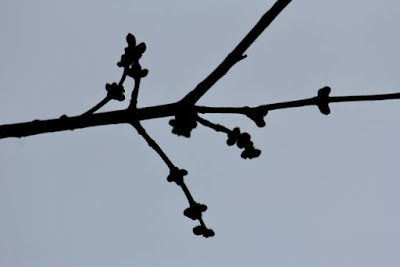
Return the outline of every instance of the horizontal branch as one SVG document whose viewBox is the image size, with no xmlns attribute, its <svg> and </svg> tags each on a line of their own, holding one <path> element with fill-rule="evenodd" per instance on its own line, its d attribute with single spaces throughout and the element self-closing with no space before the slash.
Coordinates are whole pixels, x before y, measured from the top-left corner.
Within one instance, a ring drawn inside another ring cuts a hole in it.
<svg viewBox="0 0 400 267">
<path fill-rule="evenodd" d="M 175 114 L 178 109 L 178 105 L 175 103 L 157 106 L 135 109 L 130 109 L 107 112 L 83 115 L 71 117 L 64 115 L 57 119 L 41 120 L 36 120 L 28 122 L 4 125 L 0 125 L 0 139 L 11 137 L 23 137 L 40 134 L 70 130 L 79 129 L 96 126 L 108 125 L 125 123 L 129 123 L 133 121 L 138 121 L 166 117 L 175 115 Z"/>
<path fill-rule="evenodd" d="M 318 96 L 316 97 L 308 98 L 299 100 L 283 102 L 261 105 L 260 106 L 251 108 L 247 107 L 215 107 L 195 106 L 195 110 L 200 113 L 207 114 L 205 113 L 241 114 L 246 115 L 249 109 L 258 109 L 264 111 L 268 111 L 289 108 L 303 107 L 304 106 L 318 105 Z M 353 102 L 360 101 L 376 101 L 396 99 L 400 99 L 400 93 L 394 93 L 390 94 L 370 95 L 341 96 L 336 96 L 330 97 L 329 95 L 326 99 L 327 103 Z"/>
<path fill-rule="evenodd" d="M 0 125 L 0 139 L 11 137 L 22 137 L 40 134 L 85 128 L 89 127 L 115 124 L 130 123 L 137 121 L 174 116 L 180 111 L 182 107 L 180 103 L 173 103 L 169 104 L 136 109 L 130 109 L 122 110 L 70 117 L 64 115 L 57 119 L 43 120 L 36 120 L 28 122 L 4 125 Z M 319 96 L 315 97 L 298 100 L 262 105 L 255 107 L 218 107 L 194 106 L 196 112 L 205 114 L 208 113 L 242 114 L 248 116 L 250 110 L 255 110 L 266 113 L 268 111 L 281 109 L 315 105 L 319 106 Z M 377 101 L 395 99 L 400 99 L 400 93 L 393 93 L 391 94 L 367 95 L 343 96 L 327 96 L 324 100 L 326 104 L 331 103 L 351 102 L 360 101 Z"/>
</svg>

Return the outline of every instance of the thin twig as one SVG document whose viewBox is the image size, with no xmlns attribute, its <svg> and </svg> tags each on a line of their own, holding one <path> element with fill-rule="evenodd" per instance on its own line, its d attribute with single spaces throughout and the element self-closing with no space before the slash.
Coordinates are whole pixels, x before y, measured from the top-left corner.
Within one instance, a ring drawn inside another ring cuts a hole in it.
<svg viewBox="0 0 400 267">
<path fill-rule="evenodd" d="M 197 121 L 203 125 L 210 128 L 216 130 L 214 131 L 226 133 L 228 134 L 232 132 L 232 131 L 224 126 L 219 124 L 215 124 L 207 120 L 202 118 L 199 116 L 197 116 Z"/>
<path fill-rule="evenodd" d="M 137 131 L 145 140 L 151 148 L 156 151 L 156 152 L 163 160 L 171 171 L 173 171 L 177 169 L 177 168 L 171 161 L 158 144 L 148 135 L 146 131 L 141 125 L 139 122 L 136 121 L 131 123 L 131 124 Z M 180 185 L 185 195 L 188 200 L 189 204 L 194 204 L 195 202 L 190 192 L 184 182 L 183 181 Z"/>
<path fill-rule="evenodd" d="M 138 121 L 134 121 L 130 123 L 145 140 L 151 148 L 153 148 L 166 164 L 169 167 L 170 171 L 174 171 L 178 169 L 177 168 L 171 161 L 158 144 L 148 135 L 146 131 Z M 181 182 L 177 183 L 181 188 L 185 195 L 189 203 L 190 208 L 191 207 L 196 205 L 196 202 L 184 181 L 183 179 Z M 201 225 L 206 228 L 206 226 L 202 218 L 202 216 L 201 215 L 199 219 Z"/>
<path fill-rule="evenodd" d="M 135 83 L 134 88 L 132 92 L 129 108 L 137 108 L 137 102 L 138 96 L 140 85 L 141 77 L 137 77 L 139 78 L 135 78 L 134 81 Z"/>
<path fill-rule="evenodd" d="M 176 167 L 171 161 L 168 157 L 163 151 L 159 145 L 149 136 L 145 130 L 138 121 L 134 121 L 136 122 L 132 122 L 131 124 L 137 131 L 145 140 L 151 148 L 153 148 L 156 152 L 163 160 L 169 168 L 170 170 L 174 170 Z"/>
<path fill-rule="evenodd" d="M 189 93 L 180 101 L 184 102 L 194 104 L 221 78 L 231 69 L 234 65 L 245 57 L 244 53 L 248 48 L 261 34 L 291 1 L 292 0 L 278 0 L 261 18 L 258 22 L 244 38 L 212 73 L 208 76 L 201 82 Z"/>
<path fill-rule="evenodd" d="M 400 99 L 400 93 L 391 93 L 393 94 L 370 95 L 341 96 L 327 97 L 327 103 L 353 102 L 360 101 L 376 101 L 387 100 Z M 262 105 L 252 108 L 257 108 L 264 111 L 268 111 L 289 108 L 293 108 L 313 105 L 317 105 L 317 101 L 318 97 L 308 98 L 299 100 L 289 101 Z M 204 114 L 210 113 L 217 114 L 245 114 L 250 107 L 214 107 L 198 106 L 194 106 L 196 112 Z"/>
<path fill-rule="evenodd" d="M 80 115 L 82 116 L 86 116 L 92 114 L 108 103 L 108 102 L 113 99 L 107 94 L 107 96 L 97 104 L 93 107 L 87 111 Z M 123 85 L 124 82 L 126 78 L 127 74 L 127 70 L 125 68 L 124 71 L 122 75 L 118 84 L 119 86 Z"/>
<path fill-rule="evenodd" d="M 108 103 L 111 99 L 108 95 L 107 96 L 92 108 L 81 115 L 82 116 L 84 116 L 92 114 Z"/>
<path fill-rule="evenodd" d="M 173 171 L 177 169 L 177 168 L 168 157 L 157 143 L 149 136 L 145 130 L 141 125 L 139 122 L 133 122 L 132 125 L 137 131 L 145 140 L 151 148 L 153 148 L 156 152 L 163 160 L 171 171 Z M 190 205 L 194 204 L 195 202 L 189 190 L 184 182 L 180 183 L 182 184 L 179 184 L 183 191 Z"/>
</svg>

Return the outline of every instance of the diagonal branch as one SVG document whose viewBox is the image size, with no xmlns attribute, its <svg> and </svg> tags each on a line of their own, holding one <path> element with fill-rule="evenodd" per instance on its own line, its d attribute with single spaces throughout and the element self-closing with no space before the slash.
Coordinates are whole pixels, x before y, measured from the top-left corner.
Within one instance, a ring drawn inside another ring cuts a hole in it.
<svg viewBox="0 0 400 267">
<path fill-rule="evenodd" d="M 217 132 L 220 132 L 228 134 L 232 132 L 231 130 L 222 125 L 213 123 L 207 120 L 202 118 L 199 116 L 197 116 L 197 121 L 203 125 L 209 128 L 213 129 Z"/>
<path fill-rule="evenodd" d="M 200 204 L 195 201 L 192 195 L 184 181 L 183 176 L 187 175 L 187 171 L 178 169 L 171 161 L 155 140 L 153 140 L 142 126 L 139 121 L 132 121 L 131 125 L 137 130 L 138 134 L 142 136 L 151 148 L 153 148 L 166 164 L 170 170 L 170 176 L 166 179 L 170 182 L 175 182 L 179 186 L 180 186 L 186 197 L 189 203 L 189 207 L 184 211 L 184 215 L 194 220 L 196 219 L 200 221 L 200 225 L 203 229 L 203 237 L 209 237 L 214 236 L 214 232 L 210 229 L 207 228 L 202 217 L 202 213 L 208 208 L 204 204 Z M 199 209 L 199 207 L 203 207 L 205 209 Z"/>
<path fill-rule="evenodd" d="M 108 95 L 106 97 L 93 107 L 89 110 L 82 114 L 81 116 L 86 116 L 92 114 L 108 103 L 111 99 Z"/>
<path fill-rule="evenodd" d="M 111 92 L 108 92 L 105 98 L 89 110 L 82 114 L 81 116 L 84 116 L 89 115 L 94 113 L 105 105 L 111 100 L 114 99 L 110 93 Z M 125 69 L 122 75 L 118 84 L 118 86 L 123 86 L 123 84 L 127 76 L 127 72 L 126 69 Z M 106 85 L 106 89 L 107 87 L 109 85 Z"/>
<path fill-rule="evenodd" d="M 264 14 L 258 22 L 244 38 L 234 49 L 213 72 L 201 82 L 189 93 L 184 97 L 181 101 L 188 103 L 194 104 L 221 78 L 238 62 L 246 56 L 243 55 L 248 48 L 261 34 L 280 13 L 292 0 L 278 0 L 271 8 L 271 9 Z"/>
<path fill-rule="evenodd" d="M 162 159 L 166 164 L 170 170 L 174 170 L 176 167 L 171 161 L 161 148 L 147 133 L 140 123 L 141 122 L 136 121 L 134 122 L 132 122 L 131 125 L 137 130 L 138 134 L 142 136 L 151 148 L 156 151 L 156 152 Z"/>
</svg>

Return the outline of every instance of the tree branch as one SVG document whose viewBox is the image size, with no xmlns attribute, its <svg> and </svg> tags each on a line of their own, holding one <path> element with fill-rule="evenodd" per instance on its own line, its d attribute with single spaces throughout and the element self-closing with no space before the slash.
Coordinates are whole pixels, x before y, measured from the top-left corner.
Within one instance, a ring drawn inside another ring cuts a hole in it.
<svg viewBox="0 0 400 267">
<path fill-rule="evenodd" d="M 89 110 L 82 114 L 81 116 L 86 116 L 92 114 L 108 103 L 111 99 L 108 95 L 106 97 L 93 107 Z"/>
<path fill-rule="evenodd" d="M 244 38 L 214 71 L 201 82 L 189 93 L 184 97 L 181 101 L 188 103 L 194 104 L 221 78 L 231 69 L 234 65 L 245 57 L 244 53 L 248 48 L 261 34 L 280 13 L 292 0 L 278 0 L 261 18 L 258 22 Z"/>
<path fill-rule="evenodd" d="M 187 170 L 177 168 L 163 151 L 156 141 L 152 139 L 141 125 L 139 121 L 172 116 L 176 117 L 169 122 L 173 128 L 172 132 L 179 135 L 190 137 L 190 132 L 196 127 L 197 122 L 218 132 L 227 133 L 227 146 L 237 145 L 242 150 L 241 157 L 245 159 L 257 158 L 262 152 L 254 147 L 250 134 L 243 132 L 237 127 L 231 130 L 222 125 L 215 124 L 198 116 L 198 113 L 220 113 L 245 115 L 251 119 L 260 127 L 265 126 L 264 118 L 270 110 L 316 105 L 321 113 L 326 115 L 330 113 L 329 103 L 387 100 L 392 99 L 400 99 L 400 93 L 357 96 L 342 96 L 330 97 L 330 87 L 320 88 L 316 97 L 292 101 L 261 105 L 256 107 L 217 107 L 195 106 L 196 102 L 239 61 L 246 57 L 244 53 L 249 47 L 292 0 L 277 0 L 270 10 L 265 13 L 259 21 L 243 39 L 215 70 L 182 99 L 178 102 L 169 104 L 137 109 L 137 101 L 141 78 L 145 77 L 148 73 L 148 69 L 143 69 L 139 61 L 146 48 L 145 42 L 137 44 L 134 35 L 128 34 L 126 38 L 128 45 L 117 66 L 125 68 L 119 83 L 106 84 L 107 96 L 99 103 L 88 111 L 79 116 L 69 117 L 63 114 L 59 119 L 41 120 L 36 120 L 29 122 L 4 125 L 0 125 L 0 139 L 10 137 L 22 137 L 44 133 L 56 132 L 105 125 L 126 123 L 131 124 L 144 139 L 151 148 L 155 150 L 169 168 L 170 172 L 167 178 L 168 182 L 175 182 L 183 191 L 189 203 L 189 208 L 185 209 L 184 215 L 194 220 L 199 220 L 200 224 L 193 229 L 194 234 L 206 237 L 214 236 L 213 230 L 207 228 L 202 217 L 202 213 L 207 210 L 207 206 L 196 202 L 185 183 L 184 176 L 188 174 Z M 130 105 L 127 109 L 93 114 L 111 99 L 121 101 L 125 99 L 123 84 L 127 75 L 135 80 L 135 85 L 132 92 Z"/>
<path fill-rule="evenodd" d="M 99 113 L 82 116 L 68 117 L 64 115 L 58 119 L 42 120 L 36 120 L 28 122 L 4 125 L 0 125 L 0 139 L 11 137 L 23 137 L 45 133 L 57 132 L 61 131 L 78 129 L 96 126 L 108 125 L 126 123 L 130 123 L 133 119 L 138 121 L 175 116 L 180 110 L 181 104 L 179 102 L 169 104 L 149 107 L 136 109 L 130 109 Z M 259 112 L 265 114 L 269 111 L 274 110 L 315 105 L 319 106 L 321 97 L 315 97 L 298 100 L 268 104 L 255 107 L 218 107 L 194 106 L 194 110 L 199 113 L 205 114 L 209 113 L 222 114 L 240 114 L 248 116 L 252 112 Z M 326 104 L 331 103 L 351 102 L 362 101 L 378 101 L 396 99 L 400 99 L 400 93 L 392 93 L 390 94 L 364 95 L 344 96 L 327 96 L 324 100 Z"/>
<path fill-rule="evenodd" d="M 139 77 L 134 79 L 134 84 L 135 82 L 134 88 L 132 92 L 131 97 L 129 108 L 137 108 L 137 102 L 138 96 L 140 85 L 141 78 Z"/>
<path fill-rule="evenodd" d="M 170 174 L 167 179 L 170 182 L 175 182 L 179 186 L 180 186 L 186 197 L 189 203 L 189 207 L 184 211 L 184 215 L 194 220 L 199 220 L 201 229 L 201 231 L 197 232 L 194 230 L 195 234 L 200 234 L 207 238 L 208 237 L 214 236 L 214 231 L 207 228 L 202 217 L 202 213 L 207 210 L 207 205 L 197 203 L 194 199 L 192 195 L 184 181 L 184 176 L 187 175 L 187 171 L 178 169 L 171 161 L 161 148 L 156 141 L 151 138 L 146 131 L 138 121 L 132 121 L 131 124 L 137 131 L 145 140 L 151 148 L 153 148 L 157 153 L 163 160 L 170 169 Z M 199 226 L 193 228 L 197 230 Z"/>
<path fill-rule="evenodd" d="M 135 121 L 130 124 L 137 130 L 138 134 L 142 136 L 151 148 L 156 151 L 156 152 L 163 160 L 166 164 L 170 170 L 174 170 L 176 167 L 171 161 L 161 148 L 147 133 L 140 123 L 140 122 Z"/>
<path fill-rule="evenodd" d="M 250 109 L 257 109 L 261 111 L 267 112 L 273 110 L 283 109 L 288 108 L 292 108 L 315 105 L 318 106 L 319 102 L 319 96 L 315 97 L 298 100 L 283 102 L 262 105 L 255 107 L 217 107 L 195 106 L 194 109 L 199 113 L 205 114 L 209 113 L 220 114 L 240 114 L 247 115 Z M 340 96 L 332 96 L 334 97 L 327 96 L 326 100 L 328 104 L 329 103 L 354 102 L 359 101 L 378 101 L 387 100 L 400 99 L 400 93 L 393 93 L 389 94 L 369 95 Z"/>
<path fill-rule="evenodd" d="M 232 132 L 231 130 L 222 125 L 213 123 L 209 121 L 198 116 L 197 117 L 197 121 L 203 125 L 209 128 L 213 129 L 217 132 L 220 132 L 228 134 Z"/>
<path fill-rule="evenodd" d="M 107 112 L 86 115 L 84 116 L 79 116 L 69 117 L 65 115 L 61 116 L 59 119 L 39 120 L 28 122 L 4 125 L 0 125 L 0 139 L 11 137 L 23 137 L 45 133 L 57 132 L 61 131 L 78 129 L 96 126 L 108 125 L 125 123 L 129 123 L 133 120 L 139 120 L 137 121 L 174 116 L 178 108 L 177 103 L 156 106 L 137 109 L 130 109 Z"/>
</svg>

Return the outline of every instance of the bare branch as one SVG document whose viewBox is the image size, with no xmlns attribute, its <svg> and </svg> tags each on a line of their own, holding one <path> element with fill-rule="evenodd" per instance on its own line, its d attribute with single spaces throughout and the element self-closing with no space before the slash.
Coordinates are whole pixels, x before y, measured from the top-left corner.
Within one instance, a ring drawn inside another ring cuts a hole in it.
<svg viewBox="0 0 400 267">
<path fill-rule="evenodd" d="M 171 170 L 177 169 L 176 168 L 176 167 L 171 161 L 158 144 L 149 136 L 145 130 L 138 121 L 136 121 L 131 123 L 131 125 L 137 130 L 138 134 L 142 136 L 151 148 L 157 152 L 157 153 L 163 160 L 169 168 Z"/>
<path fill-rule="evenodd" d="M 178 108 L 178 104 L 176 103 L 156 106 L 137 109 L 130 109 L 92 114 L 85 116 L 79 116 L 69 117 L 65 115 L 61 116 L 59 119 L 39 120 L 28 122 L 4 125 L 0 125 L 0 139 L 11 137 L 23 137 L 45 133 L 57 132 L 61 131 L 78 129 L 96 126 L 108 125 L 125 123 L 129 123 L 133 120 L 144 120 L 174 116 Z"/>
<path fill-rule="evenodd" d="M 194 199 L 191 193 L 185 183 L 183 176 L 187 175 L 187 171 L 178 169 L 171 161 L 158 144 L 150 137 L 146 131 L 138 121 L 134 121 L 130 123 L 145 140 L 151 148 L 153 148 L 157 153 L 163 160 L 170 169 L 170 174 L 167 179 L 170 182 L 175 182 L 179 186 L 180 186 L 186 197 L 189 203 L 189 207 L 184 211 L 184 215 L 194 220 L 199 220 L 200 224 L 200 227 L 202 227 L 201 233 L 198 233 L 194 230 L 195 234 L 200 234 L 207 238 L 208 237 L 214 236 L 214 231 L 207 228 L 202 217 L 202 213 L 207 210 L 207 205 L 197 203 Z"/>
<path fill-rule="evenodd" d="M 68 117 L 64 115 L 58 119 L 42 120 L 37 120 L 28 122 L 4 125 L 0 125 L 0 139 L 10 137 L 22 137 L 45 133 L 57 132 L 61 131 L 78 129 L 96 126 L 108 125 L 125 123 L 129 123 L 133 120 L 139 121 L 144 120 L 167 117 L 176 115 L 181 109 L 181 105 L 178 102 L 169 104 L 143 108 L 122 110 L 92 114 L 85 116 Z M 222 114 L 240 114 L 249 116 L 249 111 L 256 111 L 265 114 L 269 111 L 281 109 L 316 105 L 317 107 L 321 102 L 321 97 L 315 97 L 298 100 L 261 105 L 257 107 L 216 107 L 194 106 L 194 110 L 199 113 L 205 114 L 209 113 Z M 400 93 L 393 93 L 391 94 L 365 95 L 343 96 L 327 96 L 324 100 L 326 104 L 331 103 L 351 102 L 360 101 L 378 101 L 396 99 L 400 99 Z"/>
<path fill-rule="evenodd" d="M 111 99 L 108 95 L 107 96 L 92 108 L 81 115 L 82 116 L 84 116 L 92 114 L 108 103 Z"/>
<path fill-rule="evenodd" d="M 209 128 L 213 129 L 218 132 L 222 132 L 228 134 L 232 132 L 232 131 L 224 126 L 219 124 L 215 124 L 209 121 L 198 116 L 197 117 L 197 121 L 203 125 Z"/>
<path fill-rule="evenodd" d="M 109 91 L 108 90 L 106 97 L 97 104 L 94 107 L 82 114 L 82 116 L 86 116 L 87 115 L 92 114 L 108 103 L 110 100 L 115 99 L 115 96 Z M 123 88 L 123 84 L 127 76 L 127 71 L 125 68 L 124 71 L 122 75 L 118 84 L 118 87 Z M 109 85 L 106 85 L 106 89 L 107 89 Z M 123 94 L 123 91 L 122 92 Z"/>
<path fill-rule="evenodd" d="M 234 49 L 213 72 L 201 82 L 189 93 L 184 97 L 181 101 L 188 103 L 194 104 L 221 78 L 239 61 L 246 57 L 244 54 L 248 48 L 261 34 L 280 13 L 292 0 L 278 0 L 271 8 L 271 9 L 264 14 L 258 22 L 244 38 Z"/>
<path fill-rule="evenodd" d="M 135 78 L 134 81 L 135 83 L 134 88 L 132 92 L 131 97 L 129 108 L 136 108 L 137 106 L 137 102 L 138 96 L 140 85 L 141 78 L 139 77 L 140 78 Z"/>
<path fill-rule="evenodd" d="M 210 113 L 219 114 L 238 114 L 247 115 L 248 111 L 252 109 L 257 109 L 261 111 L 267 112 L 273 110 L 283 109 L 288 108 L 292 108 L 315 105 L 318 106 L 320 103 L 320 96 L 298 100 L 283 102 L 261 105 L 257 107 L 217 107 L 195 106 L 196 112 L 204 114 Z M 393 93 L 389 94 L 369 95 L 340 96 L 327 96 L 325 100 L 328 103 L 355 102 L 356 101 L 376 101 L 396 99 L 400 99 L 400 93 Z"/>
</svg>

